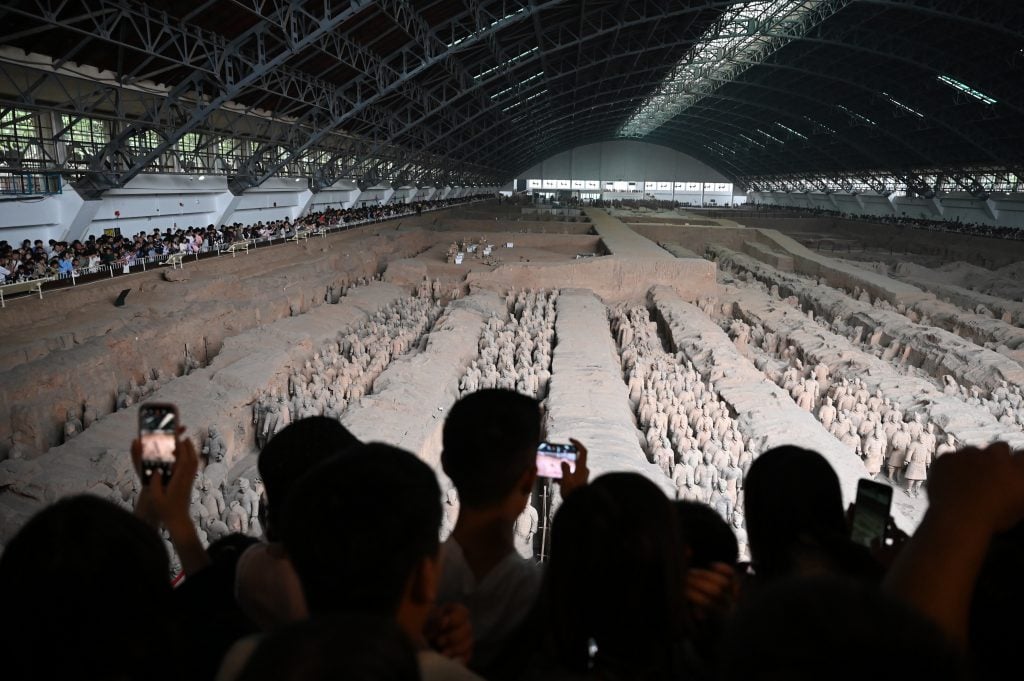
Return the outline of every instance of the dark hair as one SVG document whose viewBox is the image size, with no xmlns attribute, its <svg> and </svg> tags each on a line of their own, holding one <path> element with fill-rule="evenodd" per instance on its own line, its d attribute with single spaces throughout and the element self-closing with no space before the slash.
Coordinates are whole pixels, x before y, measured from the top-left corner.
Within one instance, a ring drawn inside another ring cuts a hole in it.
<svg viewBox="0 0 1024 681">
<path fill-rule="evenodd" d="M 359 440 L 336 419 L 322 416 L 313 416 L 292 422 L 269 440 L 259 454 L 257 466 L 266 491 L 267 499 L 265 510 L 264 528 L 268 539 L 277 541 L 278 527 L 281 523 L 280 515 L 286 507 L 289 493 L 296 481 L 318 464 L 359 444 Z"/>
<path fill-rule="evenodd" d="M 1021 576 L 1024 572 L 1024 521 L 1009 530 L 993 537 L 982 568 L 975 583 L 971 604 L 969 626 L 969 646 L 972 668 L 976 678 L 984 680 L 1005 678 L 1005 670 L 1017 665 L 1020 646 L 1020 614 L 1024 604 L 1024 587 Z"/>
<path fill-rule="evenodd" d="M 500 502 L 507 497 L 523 474 L 535 464 L 537 447 L 540 441 L 541 421 L 538 402 L 534 399 L 510 390 L 486 389 L 469 394 L 454 404 L 446 420 L 443 429 L 442 467 L 457 489 L 461 503 L 471 508 L 483 508 Z"/>
<path fill-rule="evenodd" d="M 262 639 L 237 681 L 333 681 L 339 679 L 350 681 L 417 681 L 421 678 L 416 653 L 411 643 L 392 619 L 361 614 L 344 613 L 331 615 L 301 622 Z"/>
<path fill-rule="evenodd" d="M 685 565 L 672 504 L 653 482 L 635 473 L 612 473 L 601 477 L 567 497 L 554 519 L 551 537 L 551 555 L 543 579 L 539 609 L 545 653 L 567 672 L 584 673 L 588 670 L 590 640 L 599 648 L 594 664 L 636 679 L 668 677 L 676 668 L 678 648 L 686 636 L 688 619 L 683 589 Z"/>
<path fill-rule="evenodd" d="M 123 508 L 96 496 L 82 495 L 63 499 L 37 513 L 15 535 L 0 558 L 0 599 L 5 611 L 0 628 L 0 653 L 7 678 L 167 679 L 176 677 L 175 666 L 181 660 L 169 660 L 165 650 L 177 648 L 171 613 L 171 592 L 168 555 L 158 533 Z"/>
<path fill-rule="evenodd" d="M 817 452 L 793 446 L 783 446 L 766 451 L 754 461 L 744 482 L 745 513 L 749 548 L 757 577 L 769 579 L 792 573 L 797 567 L 801 556 L 811 556 L 837 568 L 854 548 L 847 539 L 847 529 L 840 485 L 837 475 L 825 458 Z"/>
<path fill-rule="evenodd" d="M 734 565 L 738 558 L 738 543 L 735 535 L 728 523 L 716 511 L 706 504 L 692 501 L 677 501 L 673 503 L 676 514 L 680 539 L 685 551 L 689 550 L 689 563 L 690 567 L 708 568 L 714 563 L 719 562 Z"/>
<path fill-rule="evenodd" d="M 282 533 L 283 542 L 301 582 L 311 612 L 322 613 L 350 610 L 394 617 L 406 584 L 420 560 L 438 554 L 441 517 L 441 492 L 435 473 L 412 453 L 384 444 L 375 443 L 359 446 L 314 468 L 296 484 L 286 508 Z"/>
<path fill-rule="evenodd" d="M 893 680 L 916 678 L 941 681 L 965 678 L 962 661 L 943 635 L 930 621 L 879 589 L 856 581 L 831 577 L 778 580 L 747 600 L 724 638 L 725 646 L 720 657 L 723 667 L 718 677 L 728 681 L 747 681 L 751 679 L 772 679 L 796 681 L 815 681 L 824 678 L 840 681 Z"/>
</svg>

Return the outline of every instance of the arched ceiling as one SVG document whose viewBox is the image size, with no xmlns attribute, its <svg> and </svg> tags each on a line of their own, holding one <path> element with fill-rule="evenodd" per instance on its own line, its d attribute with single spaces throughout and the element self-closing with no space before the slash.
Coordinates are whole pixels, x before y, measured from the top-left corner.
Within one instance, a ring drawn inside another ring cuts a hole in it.
<svg viewBox="0 0 1024 681">
<path fill-rule="evenodd" d="M 65 0 L 13 0 L 0 7 L 0 45 L 54 58 L 40 74 L 25 76 L 18 61 L 0 54 L 0 106 L 42 107 L 82 115 L 115 116 L 125 124 L 93 160 L 86 182 L 100 188 L 122 184 L 191 131 L 222 131 L 255 139 L 252 156 L 234 178 L 239 188 L 260 182 L 296 160 L 316 156 L 319 185 L 344 177 L 424 181 L 502 181 L 561 150 L 628 135 L 693 155 L 745 187 L 779 178 L 892 174 L 913 185 L 921 168 L 962 175 L 964 188 L 972 187 L 971 168 L 999 168 L 1018 172 L 1024 164 L 1024 3 L 980 0 L 832 0 L 742 3 L 705 0 L 379 0 Z M 769 46 L 757 53 L 729 50 L 701 52 L 714 37 L 734 33 L 738 26 Z M 82 64 L 108 71 L 114 77 L 68 87 L 68 68 Z M 758 21 L 758 12 L 778 6 L 808 12 L 801 23 Z M 160 131 L 159 143 L 131 154 L 128 141 L 149 127 Z M 645 105 L 659 112 L 659 124 L 629 128 Z"/>
</svg>

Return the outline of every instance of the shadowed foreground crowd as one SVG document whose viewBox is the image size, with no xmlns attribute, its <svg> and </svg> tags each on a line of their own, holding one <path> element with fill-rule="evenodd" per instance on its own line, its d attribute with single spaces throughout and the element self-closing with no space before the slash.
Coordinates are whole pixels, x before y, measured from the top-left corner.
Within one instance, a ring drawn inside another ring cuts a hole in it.
<svg viewBox="0 0 1024 681">
<path fill-rule="evenodd" d="M 1001 444 L 949 454 L 935 462 L 928 486 L 930 507 L 914 535 L 866 549 L 851 542 L 838 479 L 823 456 L 794 446 L 768 450 L 752 464 L 744 489 L 751 563 L 738 565 L 735 537 L 715 512 L 696 502 L 672 502 L 646 477 L 616 472 L 589 481 L 584 446 L 574 472 L 564 467 L 546 563 L 523 559 L 514 548 L 513 527 L 538 483 L 534 456 L 542 434 L 538 402 L 505 390 L 481 390 L 458 401 L 444 423 L 441 465 L 459 493 L 459 514 L 452 535 L 441 544 L 442 494 L 434 471 L 411 453 L 380 443 L 361 444 L 333 418 L 313 417 L 294 422 L 266 443 L 257 463 L 266 488 L 265 541 L 229 535 L 204 550 L 189 515 L 189 500 L 200 461 L 188 437 L 180 435 L 173 475 L 143 485 L 134 515 L 100 498 L 86 495 L 62 499 L 35 515 L 10 542 L 0 560 L 0 661 L 5 679 L 289 680 L 536 679 L 991 679 L 1019 677 L 1024 555 L 1024 457 Z M 171 585 L 161 529 L 168 533 L 183 565 L 184 578 Z M 135 442 L 131 453 L 138 469 L 140 446 Z"/>
</svg>

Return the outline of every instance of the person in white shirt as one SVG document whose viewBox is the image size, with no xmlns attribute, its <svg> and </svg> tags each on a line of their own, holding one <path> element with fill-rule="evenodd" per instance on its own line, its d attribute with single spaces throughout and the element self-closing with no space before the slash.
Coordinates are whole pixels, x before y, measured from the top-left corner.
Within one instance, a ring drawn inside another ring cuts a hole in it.
<svg viewBox="0 0 1024 681">
<path fill-rule="evenodd" d="M 468 394 L 453 406 L 443 427 L 442 467 L 459 494 L 459 513 L 454 529 L 442 548 L 440 584 L 438 598 L 439 603 L 460 603 L 468 607 L 475 638 L 470 667 L 486 676 L 491 666 L 503 664 L 499 661 L 535 603 L 541 580 L 541 571 L 535 559 L 521 557 L 515 547 L 514 525 L 527 504 L 537 478 L 536 455 L 541 433 L 541 419 L 538 401 L 510 390 L 487 389 Z M 562 487 L 563 497 L 574 487 L 586 483 L 586 449 L 574 441 L 581 453 L 572 475 L 564 464 Z"/>
</svg>

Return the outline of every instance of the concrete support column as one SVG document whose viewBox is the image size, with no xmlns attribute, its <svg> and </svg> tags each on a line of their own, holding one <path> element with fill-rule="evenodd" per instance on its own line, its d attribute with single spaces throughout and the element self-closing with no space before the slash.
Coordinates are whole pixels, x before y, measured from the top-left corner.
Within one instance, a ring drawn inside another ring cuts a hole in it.
<svg viewBox="0 0 1024 681">
<path fill-rule="evenodd" d="M 70 243 L 76 240 L 84 240 L 87 236 L 92 222 L 103 204 L 102 198 L 94 200 L 82 201 L 77 209 L 66 223 L 67 227 L 61 239 Z M 67 186 L 68 191 L 75 191 Z"/>
<path fill-rule="evenodd" d="M 227 194 L 228 198 L 223 210 L 221 210 L 214 224 L 219 227 L 230 223 L 230 218 L 238 207 L 242 200 L 243 195 Z"/>
</svg>

